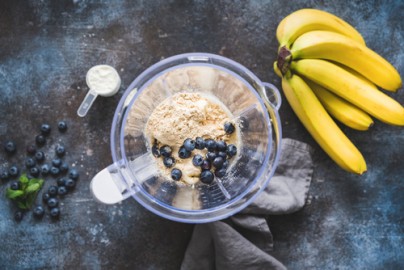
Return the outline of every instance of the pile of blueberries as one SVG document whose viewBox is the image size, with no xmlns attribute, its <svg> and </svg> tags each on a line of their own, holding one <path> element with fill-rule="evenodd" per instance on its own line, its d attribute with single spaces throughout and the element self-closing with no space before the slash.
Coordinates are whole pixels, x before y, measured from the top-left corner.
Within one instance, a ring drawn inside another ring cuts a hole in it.
<svg viewBox="0 0 404 270">
<path fill-rule="evenodd" d="M 46 159 L 45 153 L 40 149 L 46 144 L 47 138 L 51 132 L 51 126 L 48 124 L 42 124 L 40 127 L 40 134 L 35 137 L 35 144 L 29 145 L 26 149 L 27 156 L 24 163 L 28 178 L 45 178 L 50 176 L 56 179 L 57 177 L 56 185 L 51 185 L 46 192 L 43 192 L 42 197 L 43 202 L 49 207 L 49 215 L 53 218 L 58 218 L 60 214 L 59 201 L 58 197 L 62 197 L 66 195 L 75 188 L 79 175 L 78 170 L 69 168 L 69 165 L 62 159 L 65 155 L 66 151 L 64 146 L 58 143 L 55 148 L 54 157 L 49 164 L 45 163 Z M 0 174 L 0 179 L 5 180 L 19 176 L 20 170 L 17 165 L 12 165 L 7 170 L 3 170 Z M 4 145 L 4 150 L 10 155 L 14 154 L 17 149 L 15 142 L 11 141 L 7 141 Z M 35 218 L 42 218 L 45 213 L 45 209 L 40 203 L 33 208 L 33 214 Z M 63 133 L 67 130 L 67 125 L 65 121 L 59 121 L 57 125 L 59 131 Z M 20 184 L 18 180 L 10 182 L 10 188 L 17 191 L 20 187 Z M 17 210 L 14 215 L 15 221 L 19 221 L 23 218 L 23 213 L 21 210 Z"/>
<path fill-rule="evenodd" d="M 192 162 L 194 166 L 201 167 L 202 171 L 200 175 L 200 181 L 205 184 L 211 184 L 213 181 L 215 176 L 220 178 L 224 176 L 229 165 L 229 161 L 228 160 L 237 154 L 237 147 L 232 144 L 227 145 L 227 143 L 221 140 L 206 139 L 206 140 L 201 137 L 196 137 L 195 140 L 188 137 L 178 151 L 179 158 L 184 159 L 190 158 L 194 149 L 200 149 L 198 150 L 208 149 L 205 157 L 199 154 L 195 154 L 192 158 Z M 156 140 L 152 147 L 152 154 L 157 158 L 162 157 L 164 166 L 171 169 L 175 164 L 175 160 L 172 156 L 172 149 L 169 145 L 164 145 L 159 148 Z M 180 180 L 182 176 L 182 171 L 174 167 L 171 172 L 171 178 L 176 181 Z M 224 130 L 226 134 L 232 134 L 235 130 L 235 126 L 229 122 L 224 123 Z"/>
</svg>

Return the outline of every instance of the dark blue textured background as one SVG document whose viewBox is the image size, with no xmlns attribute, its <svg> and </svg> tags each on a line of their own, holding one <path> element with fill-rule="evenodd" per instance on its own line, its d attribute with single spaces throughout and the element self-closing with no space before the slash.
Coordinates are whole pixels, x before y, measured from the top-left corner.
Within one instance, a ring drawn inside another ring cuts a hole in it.
<svg viewBox="0 0 404 270">
<path fill-rule="evenodd" d="M 112 162 L 109 147 L 109 132 L 114 111 L 124 90 L 137 75 L 159 60 L 179 53 L 200 51 L 220 54 L 239 62 L 254 72 L 263 81 L 272 82 L 280 88 L 280 82 L 272 70 L 277 48 L 275 29 L 280 20 L 294 10 L 305 7 L 319 8 L 333 13 L 349 22 L 362 33 L 368 45 L 388 60 L 404 75 L 404 1 L 220 1 L 115 1 L 39 1 L 5 0 L 0 2 L 0 138 L 2 142 L 8 138 L 14 139 L 20 148 L 17 154 L 10 159 L 0 152 L 0 168 L 23 161 L 25 145 L 33 140 L 42 121 L 54 125 L 58 120 L 65 119 L 69 124 L 69 132 L 58 137 L 55 131 L 45 149 L 46 154 L 50 156 L 55 143 L 63 142 L 69 151 L 67 160 L 80 170 L 81 178 L 76 191 L 63 200 L 61 220 L 53 223 L 48 216 L 38 223 L 28 214 L 19 225 L 12 220 L 14 208 L 4 197 L 5 183 L 0 183 L 0 269 L 178 269 L 187 243 L 192 232 L 192 225 L 175 223 L 158 217 L 148 212 L 131 199 L 114 206 L 101 205 L 94 201 L 89 192 L 88 186 L 91 176 Z M 308 205 L 296 214 L 268 217 L 275 241 L 274 256 L 291 269 L 404 269 L 404 218 L 404 130 L 377 122 L 367 133 L 342 128 L 363 153 L 368 165 L 368 172 L 360 177 L 341 171 L 312 140 L 284 100 L 280 111 L 285 136 L 304 141 L 315 147 L 315 168 Z M 87 116 L 80 119 L 75 112 L 88 90 L 85 81 L 86 71 L 94 65 L 103 63 L 115 66 L 122 78 L 121 92 L 110 98 L 98 98 Z M 402 88 L 397 93 L 389 94 L 404 105 L 404 92 Z M 46 183 L 47 187 L 55 181 L 50 178 Z"/>
</svg>

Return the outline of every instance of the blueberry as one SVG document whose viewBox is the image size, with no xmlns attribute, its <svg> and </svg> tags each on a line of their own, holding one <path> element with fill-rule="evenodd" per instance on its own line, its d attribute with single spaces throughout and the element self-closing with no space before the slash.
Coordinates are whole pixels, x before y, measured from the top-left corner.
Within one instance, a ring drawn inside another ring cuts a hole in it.
<svg viewBox="0 0 404 270">
<path fill-rule="evenodd" d="M 16 146 L 15 142 L 11 141 L 7 141 L 4 145 L 4 147 L 5 151 L 9 154 L 14 154 L 12 153 L 16 152 Z"/>
<path fill-rule="evenodd" d="M 60 169 L 56 167 L 52 166 L 50 169 L 50 171 L 51 175 L 56 176 L 60 173 Z"/>
<path fill-rule="evenodd" d="M 42 194 L 42 198 L 43 202 L 47 203 L 48 201 L 51 197 L 49 193 L 46 192 Z"/>
<path fill-rule="evenodd" d="M 14 220 L 18 222 L 20 222 L 22 220 L 23 216 L 23 212 L 21 210 L 17 210 L 14 214 Z"/>
<path fill-rule="evenodd" d="M 212 161 L 217 157 L 216 153 L 212 152 L 208 152 L 206 155 L 207 160 Z"/>
<path fill-rule="evenodd" d="M 177 181 L 181 179 L 182 175 L 182 174 L 181 170 L 180 170 L 176 168 L 174 168 L 171 172 L 171 176 L 173 180 Z"/>
<path fill-rule="evenodd" d="M 217 169 L 221 169 L 223 167 L 224 159 L 221 157 L 219 156 L 217 157 L 213 160 L 212 165 Z"/>
<path fill-rule="evenodd" d="M 219 169 L 215 170 L 215 176 L 220 178 L 225 176 L 226 172 L 226 169 L 224 168 Z"/>
<path fill-rule="evenodd" d="M 47 202 L 48 207 L 51 208 L 57 207 L 59 203 L 59 200 L 57 198 L 53 197 L 51 197 Z"/>
<path fill-rule="evenodd" d="M 3 180 L 8 180 L 10 176 L 7 170 L 2 170 L 0 173 L 0 179 Z"/>
<path fill-rule="evenodd" d="M 226 159 L 223 163 L 223 164 L 222 168 L 227 169 L 229 165 L 229 161 L 227 160 Z"/>
<path fill-rule="evenodd" d="M 65 154 L 65 147 L 61 145 L 58 145 L 55 150 L 57 156 L 59 157 L 63 157 Z"/>
<path fill-rule="evenodd" d="M 227 143 L 226 142 L 222 140 L 220 140 L 216 141 L 217 152 L 218 151 L 226 151 L 227 147 Z"/>
<path fill-rule="evenodd" d="M 68 192 L 67 188 L 64 186 L 59 186 L 58 189 L 58 194 L 62 196 L 66 195 Z"/>
<path fill-rule="evenodd" d="M 227 153 L 222 151 L 221 151 L 217 153 L 217 156 L 219 156 L 223 158 L 225 160 L 227 157 Z"/>
<path fill-rule="evenodd" d="M 200 175 L 200 181 L 203 183 L 207 184 L 211 184 L 213 182 L 214 178 L 214 177 L 213 173 L 209 170 L 204 170 Z"/>
<path fill-rule="evenodd" d="M 201 150 L 205 148 L 205 140 L 201 137 L 196 137 L 195 142 L 195 148 Z"/>
<path fill-rule="evenodd" d="M 201 166 L 202 169 L 205 170 L 210 170 L 211 168 L 211 162 L 208 160 L 204 160 Z"/>
<path fill-rule="evenodd" d="M 48 194 L 52 197 L 56 197 L 58 193 L 58 187 L 56 186 L 50 186 L 48 189 Z"/>
<path fill-rule="evenodd" d="M 66 188 L 69 190 L 75 189 L 74 188 L 76 184 L 76 181 L 70 178 L 68 178 L 65 183 Z"/>
<path fill-rule="evenodd" d="M 58 179 L 57 180 L 57 184 L 60 188 L 60 186 L 65 186 L 67 178 L 63 177 Z"/>
<path fill-rule="evenodd" d="M 62 160 L 58 158 L 56 158 L 52 160 L 52 164 L 54 167 L 58 167 L 59 168 L 61 166 L 62 162 Z"/>
<path fill-rule="evenodd" d="M 43 217 L 45 212 L 44 208 L 40 205 L 37 205 L 33 210 L 33 216 L 36 218 L 41 218 Z"/>
<path fill-rule="evenodd" d="M 69 170 L 69 166 L 66 162 L 62 162 L 62 163 L 59 168 L 61 173 L 65 173 Z"/>
<path fill-rule="evenodd" d="M 182 159 L 189 158 L 191 154 L 191 152 L 185 149 L 186 148 L 182 146 L 182 148 L 181 146 L 178 152 L 179 157 Z"/>
<path fill-rule="evenodd" d="M 53 207 L 50 211 L 50 216 L 53 218 L 58 218 L 60 215 L 60 211 L 58 207 Z"/>
<path fill-rule="evenodd" d="M 18 190 L 20 189 L 20 185 L 19 181 L 13 181 L 10 185 L 10 189 L 14 190 Z"/>
<path fill-rule="evenodd" d="M 30 176 L 34 177 L 38 177 L 40 173 L 39 169 L 37 167 L 33 167 L 31 168 L 30 168 L 29 172 Z"/>
<path fill-rule="evenodd" d="M 189 138 L 188 138 L 184 141 L 183 145 L 186 150 L 191 152 L 192 151 L 195 149 L 195 141 Z"/>
<path fill-rule="evenodd" d="M 26 152 L 30 155 L 34 155 L 36 153 L 36 149 L 35 145 L 29 145 L 28 147 L 27 145 Z"/>
<path fill-rule="evenodd" d="M 68 175 L 69 177 L 70 178 L 74 180 L 78 180 L 79 176 L 79 174 L 76 169 L 71 169 Z"/>
<path fill-rule="evenodd" d="M 65 121 L 59 121 L 58 124 L 58 128 L 60 132 L 65 132 L 67 129 L 67 125 Z"/>
<path fill-rule="evenodd" d="M 226 134 L 231 134 L 235 131 L 235 127 L 232 123 L 228 122 L 225 122 L 224 125 L 224 130 Z"/>
<path fill-rule="evenodd" d="M 205 146 L 208 150 L 209 151 L 211 152 L 215 151 L 217 146 L 215 141 L 213 139 L 209 139 L 205 141 Z"/>
<path fill-rule="evenodd" d="M 152 153 L 154 157 L 159 158 L 161 156 L 160 151 L 157 145 L 156 144 L 152 146 Z"/>
<path fill-rule="evenodd" d="M 235 156 L 237 153 L 237 147 L 235 145 L 231 144 L 227 146 L 227 151 L 226 151 L 228 156 L 231 157 Z"/>
<path fill-rule="evenodd" d="M 8 171 L 8 172 L 11 177 L 15 177 L 18 176 L 19 172 L 19 170 L 17 166 L 14 165 L 10 167 Z"/>
<path fill-rule="evenodd" d="M 36 161 L 40 162 L 44 161 L 45 157 L 45 156 L 44 152 L 40 151 L 38 151 L 35 153 L 35 157 Z"/>
<path fill-rule="evenodd" d="M 172 152 L 172 148 L 170 146 L 166 145 L 165 145 L 161 147 L 160 148 L 160 154 L 165 157 L 167 157 L 171 156 Z"/>
<path fill-rule="evenodd" d="M 50 134 L 51 130 L 51 128 L 49 124 L 42 124 L 40 128 L 41 134 L 42 134 L 46 136 Z"/>
<path fill-rule="evenodd" d="M 41 135 L 37 135 L 35 138 L 36 143 L 39 145 L 44 145 L 46 143 L 46 139 L 44 135 L 40 134 Z"/>
<path fill-rule="evenodd" d="M 42 165 L 40 170 L 42 175 L 45 176 L 49 174 L 50 170 L 50 168 L 48 164 L 44 164 Z"/>
<path fill-rule="evenodd" d="M 36 161 L 32 158 L 28 157 L 27 159 L 26 157 L 25 164 L 27 168 L 31 168 L 35 166 L 36 165 Z"/>
<path fill-rule="evenodd" d="M 198 154 L 197 154 L 193 157 L 192 162 L 194 166 L 201 166 L 204 160 L 202 156 Z"/>
<path fill-rule="evenodd" d="M 163 165 L 164 163 L 165 167 L 170 168 L 175 164 L 175 162 L 174 158 L 170 157 L 164 157 L 163 161 Z"/>
</svg>

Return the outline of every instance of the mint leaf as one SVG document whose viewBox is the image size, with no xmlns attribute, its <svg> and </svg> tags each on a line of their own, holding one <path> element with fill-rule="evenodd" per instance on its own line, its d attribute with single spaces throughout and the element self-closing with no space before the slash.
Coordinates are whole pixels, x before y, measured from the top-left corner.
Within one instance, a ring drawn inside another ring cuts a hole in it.
<svg viewBox="0 0 404 270">
<path fill-rule="evenodd" d="M 39 184 L 40 188 L 41 187 L 44 181 L 45 180 L 35 178 L 31 178 L 33 179 L 30 179 L 28 183 L 28 187 L 35 184 Z"/>
<path fill-rule="evenodd" d="M 25 202 L 19 201 L 16 202 L 16 203 L 18 207 L 19 208 L 24 210 L 28 209 L 28 208 Z"/>
<path fill-rule="evenodd" d="M 27 174 L 22 174 L 19 179 L 19 181 L 21 185 L 22 188 L 20 189 L 24 190 L 28 184 L 29 182 L 29 180 L 27 176 L 25 175 Z"/>
<path fill-rule="evenodd" d="M 41 186 L 39 183 L 32 183 L 34 184 L 30 184 L 25 190 L 25 192 L 26 194 L 33 193 L 39 190 Z"/>
<path fill-rule="evenodd" d="M 24 195 L 24 191 L 20 190 L 12 190 L 11 188 L 7 188 L 6 195 L 6 197 L 12 200 L 13 200 Z"/>
</svg>

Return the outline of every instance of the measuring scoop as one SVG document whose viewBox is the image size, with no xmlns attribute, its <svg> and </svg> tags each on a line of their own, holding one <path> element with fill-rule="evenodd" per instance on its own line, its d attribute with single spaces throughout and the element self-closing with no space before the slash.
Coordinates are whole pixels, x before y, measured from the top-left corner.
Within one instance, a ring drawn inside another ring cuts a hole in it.
<svg viewBox="0 0 404 270">
<path fill-rule="evenodd" d="M 120 87 L 121 81 L 120 77 L 117 71 L 112 67 L 108 65 L 98 65 L 91 68 L 87 73 L 86 78 L 86 82 L 90 90 L 85 97 L 79 108 L 77 112 L 78 116 L 83 117 L 85 116 L 95 100 L 98 95 L 106 97 L 111 96 L 117 93 Z"/>
</svg>

